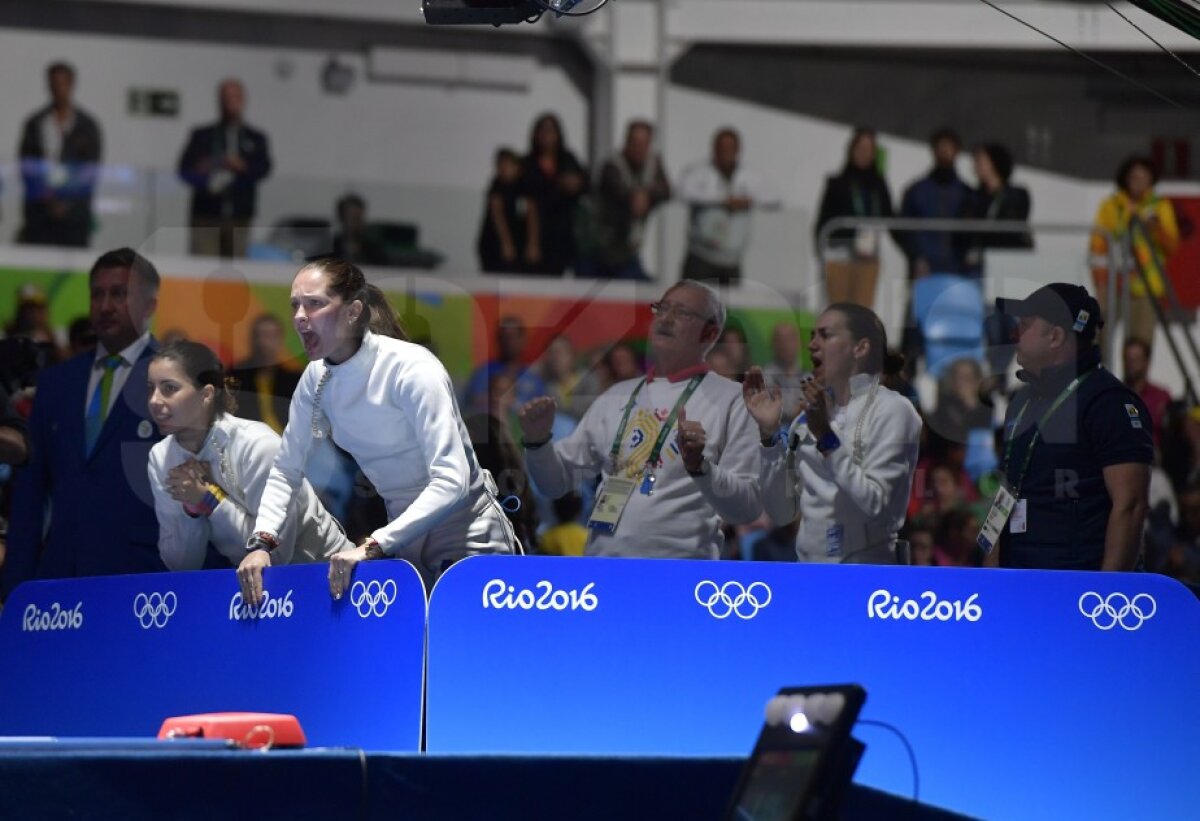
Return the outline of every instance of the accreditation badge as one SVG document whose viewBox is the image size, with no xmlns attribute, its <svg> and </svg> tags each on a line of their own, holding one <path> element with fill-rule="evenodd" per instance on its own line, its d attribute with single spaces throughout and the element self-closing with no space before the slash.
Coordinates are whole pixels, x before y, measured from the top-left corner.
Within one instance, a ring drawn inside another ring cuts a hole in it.
<svg viewBox="0 0 1200 821">
<path fill-rule="evenodd" d="M 977 537 L 977 543 L 985 554 L 990 554 L 996 545 L 1005 526 L 1017 505 L 1017 500 L 1006 484 L 1002 483 L 998 490 L 981 530 Z"/>
<path fill-rule="evenodd" d="M 609 534 L 614 532 L 627 505 L 636 488 L 636 481 L 607 475 L 599 492 L 587 524 L 590 529 Z"/>
<path fill-rule="evenodd" d="M 879 234 L 876 228 L 860 228 L 856 230 L 854 238 L 854 253 L 857 257 L 864 258 L 873 258 L 877 256 L 879 248 Z"/>
</svg>

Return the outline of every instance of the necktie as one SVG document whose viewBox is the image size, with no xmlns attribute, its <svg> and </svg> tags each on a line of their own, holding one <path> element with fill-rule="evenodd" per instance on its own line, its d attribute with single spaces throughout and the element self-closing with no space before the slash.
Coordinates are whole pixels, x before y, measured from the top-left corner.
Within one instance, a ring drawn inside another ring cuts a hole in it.
<svg viewBox="0 0 1200 821">
<path fill-rule="evenodd" d="M 124 361 L 120 355 L 111 355 L 101 361 L 100 366 L 104 369 L 101 379 L 94 392 L 88 407 L 86 419 L 86 453 L 90 456 L 101 431 L 108 412 L 109 401 L 115 370 Z"/>
</svg>

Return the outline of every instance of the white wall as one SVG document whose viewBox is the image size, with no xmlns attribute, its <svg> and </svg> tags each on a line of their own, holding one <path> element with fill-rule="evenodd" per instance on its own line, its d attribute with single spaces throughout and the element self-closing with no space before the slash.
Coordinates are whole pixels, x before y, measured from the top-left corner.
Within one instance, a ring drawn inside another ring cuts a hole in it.
<svg viewBox="0 0 1200 821">
<path fill-rule="evenodd" d="M 104 130 L 106 163 L 168 172 L 155 190 L 160 213 L 156 226 L 165 229 L 184 224 L 187 190 L 173 178 L 173 170 L 190 128 L 215 118 L 215 85 L 222 76 L 240 76 L 248 87 L 247 120 L 269 135 L 276 169 L 262 189 L 261 222 L 286 213 L 331 214 L 334 198 L 351 187 L 370 190 L 374 217 L 417 220 L 423 227 L 422 244 L 439 245 L 449 225 L 457 233 L 467 221 L 473 234 L 496 147 L 506 143 L 523 151 L 532 119 L 545 109 L 559 112 L 573 146 L 586 143 L 586 102 L 559 69 L 538 65 L 523 92 L 369 82 L 364 75 L 365 59 L 355 55 L 342 56 L 358 69 L 358 82 L 344 98 L 322 93 L 318 75 L 329 55 L 309 51 L 34 32 L 0 28 L 0 95 L 6 114 L 0 137 L 0 163 L 12 163 L 23 117 L 46 102 L 43 66 L 55 59 L 69 59 L 79 70 L 77 102 L 99 118 Z M 110 196 L 95 245 L 141 242 L 150 231 L 145 213 L 121 213 L 122 209 L 139 208 L 150 182 L 138 178 L 127 187 L 114 177 L 106 187 Z M 178 90 L 183 110 L 179 119 L 135 117 L 126 114 L 126 96 L 131 87 Z M 5 187 L 0 237 L 10 240 L 19 222 L 19 187 L 10 165 L 4 173 Z M 473 264 L 473 256 L 452 248 L 452 262 L 461 267 Z M 182 240 L 182 232 L 163 230 L 160 242 L 169 234 Z"/>
</svg>

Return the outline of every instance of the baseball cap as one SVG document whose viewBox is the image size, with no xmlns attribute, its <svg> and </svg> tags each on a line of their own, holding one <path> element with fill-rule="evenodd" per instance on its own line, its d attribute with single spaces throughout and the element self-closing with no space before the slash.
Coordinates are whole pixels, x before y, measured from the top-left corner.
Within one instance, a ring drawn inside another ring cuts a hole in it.
<svg viewBox="0 0 1200 821">
<path fill-rule="evenodd" d="M 18 289 L 17 299 L 19 304 L 26 304 L 47 305 L 47 300 L 44 291 L 37 285 L 33 283 L 26 283 Z"/>
<path fill-rule="evenodd" d="M 1095 340 L 1098 330 L 1105 324 L 1098 303 L 1085 287 L 1066 283 L 1053 283 L 1037 289 L 1023 300 L 996 298 L 996 310 L 1000 313 L 1016 317 L 1033 316 L 1040 317 L 1053 324 L 1076 332 L 1082 342 L 1091 342 Z"/>
</svg>

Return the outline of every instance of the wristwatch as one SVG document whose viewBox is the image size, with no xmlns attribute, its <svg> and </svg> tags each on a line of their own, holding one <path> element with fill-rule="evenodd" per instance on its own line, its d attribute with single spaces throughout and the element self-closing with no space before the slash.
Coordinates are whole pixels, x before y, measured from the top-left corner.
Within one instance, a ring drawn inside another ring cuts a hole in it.
<svg viewBox="0 0 1200 821">
<path fill-rule="evenodd" d="M 701 462 L 697 470 L 694 471 L 685 467 L 686 472 L 690 475 L 695 477 L 706 476 L 709 472 L 709 464 L 706 458 L 702 458 Z"/>
<path fill-rule="evenodd" d="M 385 555 L 377 541 L 375 539 L 368 537 L 361 546 L 365 548 L 365 554 L 364 558 L 367 560 L 375 560 L 384 558 Z"/>
<path fill-rule="evenodd" d="M 259 550 L 263 550 L 269 553 L 279 546 L 278 540 L 274 535 L 264 531 L 260 531 L 254 533 L 248 540 L 246 546 L 247 553 Z"/>
<path fill-rule="evenodd" d="M 831 430 L 820 437 L 817 443 L 817 450 L 823 454 L 837 449 L 841 445 L 841 441 L 834 431 Z"/>
</svg>

